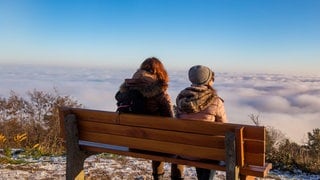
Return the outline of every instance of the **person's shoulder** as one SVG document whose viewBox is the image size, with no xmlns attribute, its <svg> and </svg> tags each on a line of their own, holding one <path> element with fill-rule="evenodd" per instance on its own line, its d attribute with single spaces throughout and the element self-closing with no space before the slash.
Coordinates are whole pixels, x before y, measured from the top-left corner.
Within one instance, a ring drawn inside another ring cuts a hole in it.
<svg viewBox="0 0 320 180">
<path fill-rule="evenodd" d="M 178 95 L 182 95 L 189 92 L 189 94 L 192 90 L 193 92 L 193 87 L 191 86 L 187 86 L 189 87 L 186 87 L 181 90 L 180 91 L 178 94 Z"/>
<path fill-rule="evenodd" d="M 223 99 L 219 96 L 218 95 L 214 96 L 214 98 L 213 102 L 215 102 L 213 104 L 219 105 L 220 104 L 224 104 L 224 99 Z"/>
<path fill-rule="evenodd" d="M 224 99 L 219 96 L 218 95 L 218 100 L 222 102 L 223 103 L 224 103 Z"/>
<path fill-rule="evenodd" d="M 159 93 L 157 97 L 161 99 L 171 99 L 171 98 L 168 92 L 166 91 L 161 91 L 163 92 Z"/>
</svg>

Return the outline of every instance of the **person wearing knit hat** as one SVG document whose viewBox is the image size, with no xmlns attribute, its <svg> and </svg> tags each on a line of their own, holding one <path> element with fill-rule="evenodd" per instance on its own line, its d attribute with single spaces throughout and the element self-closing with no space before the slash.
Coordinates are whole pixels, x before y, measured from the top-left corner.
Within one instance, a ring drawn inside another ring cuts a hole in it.
<svg viewBox="0 0 320 180">
<path fill-rule="evenodd" d="M 214 76 L 214 72 L 209 68 L 205 66 L 201 65 L 195 65 L 190 68 L 188 72 L 188 76 L 191 83 L 191 86 L 184 89 L 179 93 L 176 99 L 176 114 L 177 118 L 198 120 L 214 122 L 220 122 L 224 123 L 227 122 L 226 113 L 224 107 L 224 103 L 223 99 L 218 96 L 217 91 L 213 88 Z M 201 168 L 196 168 L 197 176 L 199 180 L 204 180 L 213 179 L 216 170 L 205 169 Z"/>
<path fill-rule="evenodd" d="M 212 80 L 214 80 L 214 72 L 209 68 L 205 66 L 200 65 L 196 65 L 196 66 L 191 67 L 188 73 L 190 82 L 195 85 L 200 85 L 207 84 Z"/>
</svg>

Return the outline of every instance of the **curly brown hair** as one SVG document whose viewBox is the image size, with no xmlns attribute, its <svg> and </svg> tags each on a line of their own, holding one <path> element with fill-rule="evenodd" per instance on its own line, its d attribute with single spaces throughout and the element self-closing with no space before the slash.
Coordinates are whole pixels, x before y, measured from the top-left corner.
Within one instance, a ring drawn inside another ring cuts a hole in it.
<svg viewBox="0 0 320 180">
<path fill-rule="evenodd" d="M 163 87 L 166 89 L 168 86 L 169 79 L 168 74 L 162 63 L 158 58 L 154 57 L 150 57 L 150 58 L 145 59 L 142 63 L 140 67 L 141 70 L 143 70 L 147 71 L 152 74 L 155 74 L 160 82 L 161 82 Z"/>
</svg>

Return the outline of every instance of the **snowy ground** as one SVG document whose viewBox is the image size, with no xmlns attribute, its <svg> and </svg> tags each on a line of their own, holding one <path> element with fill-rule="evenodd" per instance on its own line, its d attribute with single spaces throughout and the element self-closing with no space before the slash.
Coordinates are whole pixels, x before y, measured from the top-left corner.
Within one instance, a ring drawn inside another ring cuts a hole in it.
<svg viewBox="0 0 320 180">
<path fill-rule="evenodd" d="M 92 156 L 87 158 L 84 166 L 86 179 L 90 180 L 94 180 L 98 179 L 103 180 L 122 180 L 126 179 L 131 180 L 152 180 L 151 171 L 151 162 L 147 160 L 127 157 L 121 157 L 113 158 L 101 156 Z M 14 165 L 12 164 L 0 164 L 0 180 L 26 179 L 39 180 L 50 179 L 65 180 L 65 170 L 66 164 L 65 157 L 44 157 L 36 161 L 30 161 L 30 163 Z M 308 175 L 300 173 L 294 175 L 282 172 L 271 171 L 270 177 L 263 179 L 301 179 L 318 180 L 320 179 L 320 175 Z M 185 171 L 185 180 L 196 180 L 196 173 L 194 167 L 187 167 Z M 166 167 L 165 179 L 170 179 L 170 164 L 166 163 L 165 169 Z M 225 173 L 218 171 L 215 179 L 220 180 L 225 179 Z"/>
</svg>

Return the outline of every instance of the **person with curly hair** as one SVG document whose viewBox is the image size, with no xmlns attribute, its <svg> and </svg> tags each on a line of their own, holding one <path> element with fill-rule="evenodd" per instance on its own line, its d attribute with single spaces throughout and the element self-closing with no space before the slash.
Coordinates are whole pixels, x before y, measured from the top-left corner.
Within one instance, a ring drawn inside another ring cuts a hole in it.
<svg viewBox="0 0 320 180">
<path fill-rule="evenodd" d="M 141 114 L 161 116 L 169 117 L 173 117 L 173 109 L 170 96 L 167 91 L 168 87 L 169 78 L 167 72 L 164 67 L 161 61 L 155 57 L 150 57 L 143 61 L 139 68 L 133 75 L 131 79 L 125 79 L 124 83 L 120 87 L 119 91 L 116 93 L 115 97 L 117 101 L 118 110 L 116 111 L 123 112 Z M 163 179 L 164 169 L 164 162 L 152 161 L 153 176 L 155 180 Z M 171 179 L 182 179 L 184 167 L 183 165 L 172 164 L 171 173 Z"/>
</svg>

